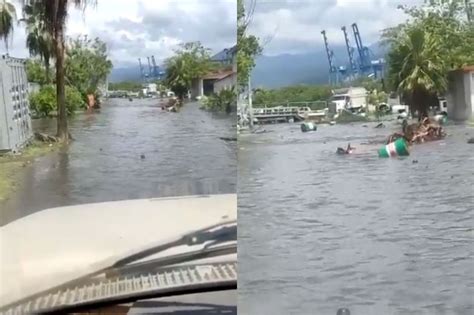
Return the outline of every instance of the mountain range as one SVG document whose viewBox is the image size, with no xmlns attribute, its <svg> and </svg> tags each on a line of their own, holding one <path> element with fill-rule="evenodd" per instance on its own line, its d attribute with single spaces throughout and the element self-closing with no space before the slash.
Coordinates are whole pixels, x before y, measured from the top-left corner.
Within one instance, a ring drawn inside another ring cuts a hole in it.
<svg viewBox="0 0 474 315">
<path fill-rule="evenodd" d="M 328 82 L 328 64 L 326 50 L 319 50 L 314 52 L 301 54 L 282 54 L 274 56 L 261 55 L 256 60 L 256 66 L 252 73 L 252 86 L 256 88 L 277 88 L 285 86 L 301 84 L 324 84 Z M 133 67 L 114 68 L 109 78 L 109 82 L 132 81 L 136 81 L 140 80 L 140 74 L 137 66 Z M 342 45 L 338 46 L 333 46 L 332 48 L 336 57 L 336 65 L 346 65 L 348 61 L 346 46 Z M 386 52 L 378 42 L 368 47 L 377 59 L 384 56 Z M 357 54 L 355 50 L 354 54 L 355 58 Z"/>
</svg>

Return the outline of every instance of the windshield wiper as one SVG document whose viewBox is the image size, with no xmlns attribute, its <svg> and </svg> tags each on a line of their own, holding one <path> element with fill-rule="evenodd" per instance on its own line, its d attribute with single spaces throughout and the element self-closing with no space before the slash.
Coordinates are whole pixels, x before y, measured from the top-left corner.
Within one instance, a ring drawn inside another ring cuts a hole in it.
<svg viewBox="0 0 474 315">
<path fill-rule="evenodd" d="M 173 240 L 144 249 L 120 259 L 107 269 L 116 269 L 149 256 L 157 254 L 171 248 L 185 245 L 189 246 L 193 246 L 206 243 L 207 242 L 211 242 L 210 244 L 206 244 L 205 249 L 225 242 L 237 241 L 237 220 L 231 220 L 196 231 L 192 232 Z"/>
<path fill-rule="evenodd" d="M 118 260 L 110 266 L 106 267 L 83 276 L 46 290 L 35 294 L 8 305 L 3 306 L 0 310 L 6 309 L 12 306 L 28 302 L 46 295 L 51 292 L 61 291 L 80 286 L 86 281 L 102 274 L 110 275 L 119 272 L 126 271 L 127 265 L 145 258 L 175 247 L 188 245 L 193 246 L 201 244 L 205 244 L 205 246 L 199 250 L 176 255 L 167 256 L 134 265 L 128 266 L 128 268 L 150 267 L 161 268 L 175 264 L 187 262 L 213 256 L 222 256 L 236 251 L 237 231 L 237 220 L 228 220 L 186 234 L 166 242 L 137 251 Z M 222 245 L 222 244 L 235 242 L 235 244 L 230 244 Z"/>
</svg>

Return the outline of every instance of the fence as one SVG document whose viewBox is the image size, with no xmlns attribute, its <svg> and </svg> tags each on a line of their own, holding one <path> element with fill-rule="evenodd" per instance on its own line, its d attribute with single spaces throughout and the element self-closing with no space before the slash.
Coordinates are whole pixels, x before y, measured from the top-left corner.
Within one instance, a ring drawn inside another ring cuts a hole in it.
<svg viewBox="0 0 474 315">
<path fill-rule="evenodd" d="M 312 110 L 320 110 L 324 109 L 328 106 L 326 101 L 303 101 L 301 102 L 282 102 L 278 103 L 260 104 L 256 104 L 252 107 L 257 108 L 262 108 L 281 107 L 308 107 Z"/>
<path fill-rule="evenodd" d="M 32 131 L 30 114 L 28 100 L 28 84 L 25 67 L 25 60 L 11 57 L 4 55 L 0 57 L 0 151 L 7 151 L 16 152 L 32 137 Z"/>
</svg>

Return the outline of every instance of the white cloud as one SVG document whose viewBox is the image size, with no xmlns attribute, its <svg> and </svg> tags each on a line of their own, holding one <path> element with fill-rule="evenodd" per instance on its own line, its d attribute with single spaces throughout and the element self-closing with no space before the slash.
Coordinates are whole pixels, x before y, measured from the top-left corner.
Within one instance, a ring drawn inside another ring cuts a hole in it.
<svg viewBox="0 0 474 315">
<path fill-rule="evenodd" d="M 418 3 L 422 0 L 322 0 L 318 1 L 308 0 L 256 0 L 256 8 L 249 31 L 262 39 L 271 38 L 270 42 L 265 47 L 264 54 L 273 55 L 287 53 L 300 53 L 324 49 L 321 31 L 326 29 L 329 45 L 341 45 L 345 43 L 341 28 L 344 24 L 348 28 L 350 41 L 354 41 L 350 27 L 353 22 L 357 23 L 365 46 L 369 45 L 379 40 L 380 32 L 385 28 L 399 24 L 407 18 L 402 11 L 397 9 L 398 4 L 406 4 L 413 5 Z"/>
<path fill-rule="evenodd" d="M 98 0 L 96 7 L 89 6 L 83 11 L 71 8 L 67 24 L 67 35 L 74 36 L 86 34 L 90 37 L 99 37 L 107 43 L 110 50 L 110 56 L 113 62 L 117 66 L 136 64 L 139 57 L 145 60 L 147 56 L 155 55 L 158 63 L 170 56 L 178 43 L 189 41 L 201 41 L 205 47 L 209 47 L 215 52 L 234 44 L 236 40 L 236 0 Z M 10 55 L 18 57 L 28 57 L 28 52 L 25 46 L 25 29 L 21 26 L 17 26 L 10 47 Z M 16 4 L 18 15 L 21 16 L 21 7 L 18 1 Z M 4 47 L 0 44 L 0 53 L 4 53 Z"/>
</svg>

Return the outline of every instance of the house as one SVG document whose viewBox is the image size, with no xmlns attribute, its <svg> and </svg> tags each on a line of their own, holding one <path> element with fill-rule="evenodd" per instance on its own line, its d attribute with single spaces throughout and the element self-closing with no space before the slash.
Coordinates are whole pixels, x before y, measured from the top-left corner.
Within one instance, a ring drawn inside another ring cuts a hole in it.
<svg viewBox="0 0 474 315">
<path fill-rule="evenodd" d="M 237 50 L 237 45 L 234 45 L 233 47 L 225 49 L 216 54 L 212 57 L 211 58 L 211 62 L 219 64 L 223 66 L 228 66 L 234 64 L 236 60 Z"/>
<path fill-rule="evenodd" d="M 195 79 L 192 85 L 191 92 L 191 98 L 195 99 L 204 95 L 207 96 L 213 93 L 218 93 L 222 90 L 231 88 L 237 84 L 237 64 L 236 59 L 237 47 L 236 45 L 230 48 L 225 49 L 215 55 L 211 58 L 211 62 L 217 65 L 218 69 L 207 74 L 200 78 Z"/>
<path fill-rule="evenodd" d="M 474 118 L 474 64 L 469 66 L 466 66 L 458 70 L 452 71 L 449 75 L 449 79 L 448 92 L 446 97 L 447 101 L 447 109 L 448 117 L 454 120 L 458 120 L 462 121 L 469 120 Z"/>
</svg>

